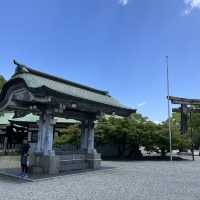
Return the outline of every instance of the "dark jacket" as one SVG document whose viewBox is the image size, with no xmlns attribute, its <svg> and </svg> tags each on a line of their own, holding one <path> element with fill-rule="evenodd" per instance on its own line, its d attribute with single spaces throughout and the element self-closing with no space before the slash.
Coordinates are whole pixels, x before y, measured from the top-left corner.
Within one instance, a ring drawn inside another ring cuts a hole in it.
<svg viewBox="0 0 200 200">
<path fill-rule="evenodd" d="M 30 145 L 28 144 L 23 144 L 21 148 L 21 165 L 27 165 L 28 156 L 28 152 L 30 148 Z"/>
<path fill-rule="evenodd" d="M 22 144 L 21 151 L 21 155 L 23 155 L 28 154 L 29 148 L 30 150 L 30 145 L 28 144 Z"/>
</svg>

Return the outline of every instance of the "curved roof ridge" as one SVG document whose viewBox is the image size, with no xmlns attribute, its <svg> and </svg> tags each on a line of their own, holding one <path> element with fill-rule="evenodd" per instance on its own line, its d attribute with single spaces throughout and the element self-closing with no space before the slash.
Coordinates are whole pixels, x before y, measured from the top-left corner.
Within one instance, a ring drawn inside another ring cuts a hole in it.
<svg viewBox="0 0 200 200">
<path fill-rule="evenodd" d="M 87 86 L 74 82 L 52 75 L 30 68 L 25 65 L 19 63 L 15 60 L 14 59 L 14 64 L 18 66 L 17 67 L 13 76 L 13 77 L 17 74 L 25 73 L 29 73 L 46 78 L 52 80 L 66 84 L 83 89 L 84 89 L 97 93 L 108 96 L 110 96 L 108 92 L 108 91 L 99 90 L 91 87 Z"/>
</svg>

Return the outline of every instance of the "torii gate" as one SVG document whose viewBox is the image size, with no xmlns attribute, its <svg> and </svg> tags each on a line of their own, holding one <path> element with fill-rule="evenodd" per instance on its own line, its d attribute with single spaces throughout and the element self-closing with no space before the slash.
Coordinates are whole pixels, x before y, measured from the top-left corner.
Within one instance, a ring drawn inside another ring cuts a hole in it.
<svg viewBox="0 0 200 200">
<path fill-rule="evenodd" d="M 189 115 L 189 119 L 191 123 L 192 119 L 192 113 L 200 113 L 200 109 L 198 108 L 193 108 L 192 106 L 196 105 L 200 105 L 200 99 L 193 99 L 183 98 L 171 96 L 168 97 L 172 104 L 177 104 L 181 105 L 181 107 L 172 109 L 172 112 L 177 112 L 181 113 L 181 133 L 183 134 L 187 134 L 188 132 L 188 113 Z M 192 141 L 192 151 L 193 161 L 194 159 L 194 146 Z M 192 138 L 193 131 L 191 127 L 191 136 Z"/>
</svg>

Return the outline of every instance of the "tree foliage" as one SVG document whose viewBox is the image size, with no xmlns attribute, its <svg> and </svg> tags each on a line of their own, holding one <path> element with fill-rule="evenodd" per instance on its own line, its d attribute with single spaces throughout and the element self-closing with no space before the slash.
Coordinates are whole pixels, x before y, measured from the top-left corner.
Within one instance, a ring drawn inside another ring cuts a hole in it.
<svg viewBox="0 0 200 200">
<path fill-rule="evenodd" d="M 192 113 L 190 114 L 192 115 L 188 114 L 188 120 L 189 118 L 188 122 L 189 126 L 188 127 L 188 135 L 190 135 L 192 139 L 192 141 L 196 148 L 199 148 L 200 144 L 200 113 Z M 194 106 L 192 107 L 197 108 L 198 108 L 199 110 L 200 106 Z"/>
<path fill-rule="evenodd" d="M 0 76 L 0 94 L 3 87 L 6 82 L 5 78 L 1 75 Z M 3 115 L 2 111 L 1 113 L 0 111 L 0 116 Z"/>
<path fill-rule="evenodd" d="M 168 120 L 161 123 L 162 124 L 157 124 L 149 120 L 148 118 L 144 117 L 140 114 L 134 114 L 129 118 L 124 118 L 120 119 L 112 118 L 107 119 L 103 118 L 98 121 L 98 125 L 96 131 L 96 137 L 97 145 L 108 144 L 113 144 L 118 145 L 119 156 L 125 156 L 125 153 L 129 157 L 141 156 L 140 147 L 144 147 L 146 151 L 153 152 L 160 152 L 163 157 L 169 150 L 169 139 Z M 185 136 L 180 134 L 180 114 L 174 113 L 171 119 L 172 129 L 172 144 L 173 149 L 178 149 L 182 150 L 191 148 L 191 138 L 189 134 Z"/>
<path fill-rule="evenodd" d="M 96 146 L 109 145 L 115 145 L 118 151 L 118 157 L 122 157 L 137 158 L 142 156 L 140 149 L 144 147 L 146 151 L 151 152 L 156 152 L 160 153 L 164 157 L 169 150 L 169 142 L 168 121 L 162 122 L 161 124 L 157 124 L 144 117 L 140 114 L 134 114 L 127 118 L 103 117 L 97 120 L 97 125 L 95 131 L 95 140 Z M 180 114 L 173 114 L 171 119 L 172 125 L 172 139 L 173 149 L 183 149 L 191 147 L 191 140 L 189 136 L 184 136 L 180 134 Z M 55 143 L 57 145 L 66 144 L 64 143 L 78 144 L 80 140 L 80 130 L 77 126 L 73 126 L 63 130 L 62 135 L 56 138 Z"/>
<path fill-rule="evenodd" d="M 0 76 L 0 92 L 6 82 L 5 78 L 1 75 Z"/>
<path fill-rule="evenodd" d="M 67 143 L 72 144 L 79 144 L 80 142 L 80 128 L 78 126 L 74 125 L 73 125 L 61 130 L 60 132 L 60 136 L 57 136 L 54 140 L 54 146 L 59 147 L 59 146 Z"/>
</svg>

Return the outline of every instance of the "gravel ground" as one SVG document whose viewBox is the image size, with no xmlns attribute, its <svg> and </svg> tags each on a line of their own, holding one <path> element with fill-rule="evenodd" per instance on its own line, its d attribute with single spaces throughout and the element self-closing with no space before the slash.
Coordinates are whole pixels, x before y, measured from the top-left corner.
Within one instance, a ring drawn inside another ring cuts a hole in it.
<svg viewBox="0 0 200 200">
<path fill-rule="evenodd" d="M 150 161 L 118 162 L 112 162 L 108 161 L 101 163 L 105 166 L 114 168 L 110 170 L 82 173 L 82 174 L 70 175 L 43 181 L 23 183 L 15 182 L 7 178 L 0 177 L 0 200 L 69 200 L 137 200 L 196 200 L 200 200 L 200 160 L 194 161 L 176 161 L 171 162 L 161 161 Z"/>
</svg>

